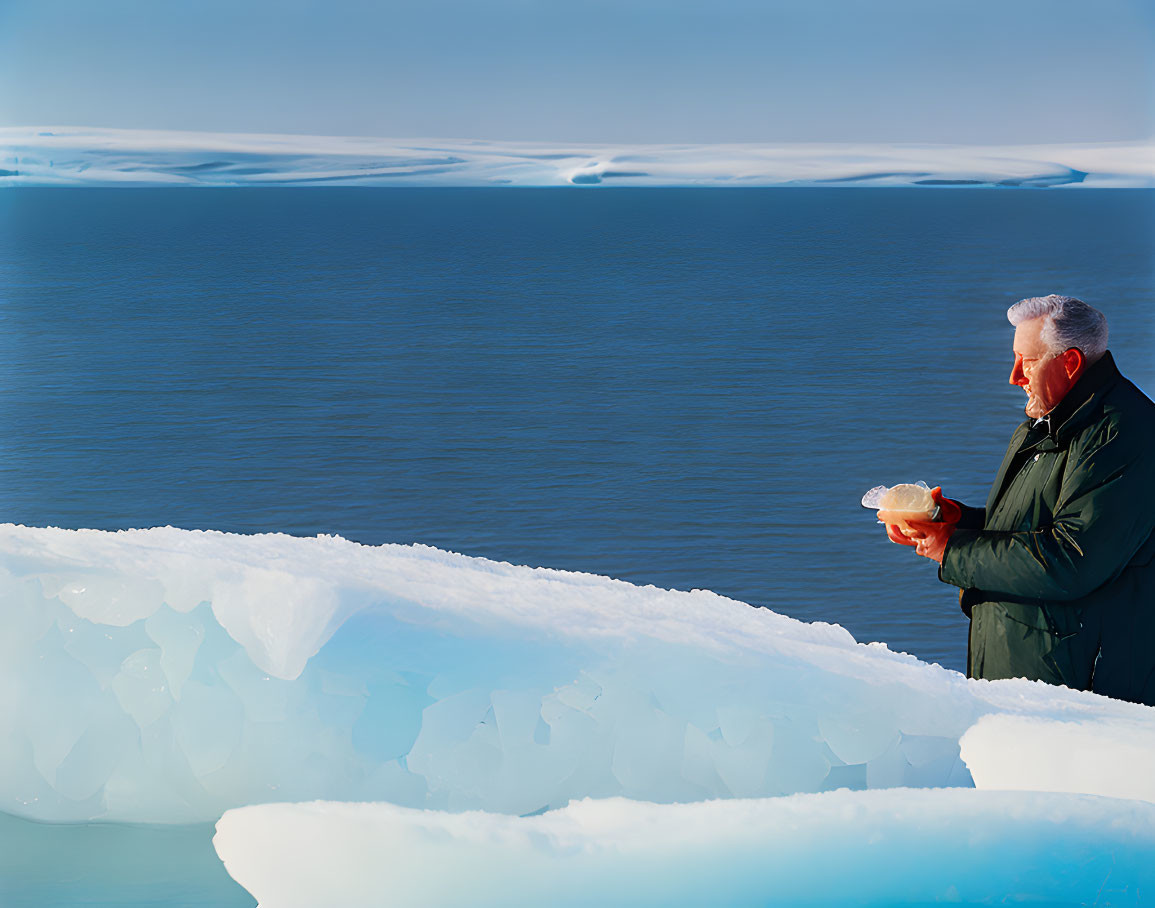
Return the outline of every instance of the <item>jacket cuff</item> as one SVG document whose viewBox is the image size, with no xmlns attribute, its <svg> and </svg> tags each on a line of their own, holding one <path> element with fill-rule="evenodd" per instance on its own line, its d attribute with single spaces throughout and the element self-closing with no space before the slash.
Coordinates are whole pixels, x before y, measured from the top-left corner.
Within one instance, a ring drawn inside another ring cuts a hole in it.
<svg viewBox="0 0 1155 908">
<path fill-rule="evenodd" d="M 956 528 L 948 540 L 943 553 L 943 557 L 938 572 L 939 579 L 943 582 L 961 588 L 966 588 L 973 586 L 965 566 L 967 545 L 972 538 L 977 537 L 980 531 L 976 530 L 966 530 Z"/>
<path fill-rule="evenodd" d="M 958 524 L 958 528 L 974 530 L 982 529 L 985 524 L 985 508 L 977 508 L 966 505 L 960 502 L 956 502 L 960 508 L 961 514 Z"/>
</svg>

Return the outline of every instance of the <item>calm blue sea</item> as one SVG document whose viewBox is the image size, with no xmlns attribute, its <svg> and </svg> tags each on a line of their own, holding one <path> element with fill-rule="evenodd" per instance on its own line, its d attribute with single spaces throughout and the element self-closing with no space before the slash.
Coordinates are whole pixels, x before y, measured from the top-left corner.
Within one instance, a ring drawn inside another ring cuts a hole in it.
<svg viewBox="0 0 1155 908">
<path fill-rule="evenodd" d="M 858 499 L 871 486 L 923 479 L 968 502 L 981 503 L 1025 400 L 1008 382 L 1011 335 L 1004 309 L 1020 297 L 1058 292 L 1080 296 L 1106 311 L 1120 368 L 1150 392 L 1155 387 L 1155 191 L 884 189 L 604 190 L 272 189 L 11 189 L 0 193 L 0 521 L 108 529 L 164 525 L 243 532 L 336 533 L 364 543 L 416 542 L 512 562 L 587 571 L 672 588 L 706 588 L 806 620 L 838 621 L 856 635 L 962 670 L 967 623 L 930 563 L 889 542 Z M 240 904 L 253 901 L 221 873 L 203 828 L 171 832 L 175 846 L 146 829 L 50 828 L 6 818 L 0 838 L 24 845 L 0 875 L 7 904 Z M 63 851 L 108 857 L 62 870 L 52 856 Z M 151 847 L 182 856 L 174 866 L 148 858 Z"/>
<path fill-rule="evenodd" d="M 1126 375 L 1155 390 L 1155 192 L 1139 190 L 761 189 L 9 189 L 0 199 L 0 520 L 29 524 L 112 529 L 164 525 L 243 532 L 336 533 L 367 544 L 419 542 L 492 559 L 592 572 L 676 589 L 706 588 L 796 617 L 841 623 L 855 634 L 960 670 L 965 663 L 966 620 L 929 562 L 889 543 L 858 499 L 870 486 L 923 479 L 964 500 L 981 504 L 1024 402 L 1009 383 L 1011 334 L 1004 308 L 1022 296 L 1059 292 L 1081 296 L 1109 314 L 1113 352 Z"/>
</svg>

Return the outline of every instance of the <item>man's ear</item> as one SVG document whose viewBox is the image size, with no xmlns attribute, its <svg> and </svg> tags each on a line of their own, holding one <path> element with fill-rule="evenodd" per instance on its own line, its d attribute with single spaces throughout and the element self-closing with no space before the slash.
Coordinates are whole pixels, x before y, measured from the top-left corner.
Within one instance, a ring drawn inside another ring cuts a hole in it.
<svg viewBox="0 0 1155 908">
<path fill-rule="evenodd" d="M 1069 348 L 1063 355 L 1063 360 L 1066 373 L 1069 379 L 1074 379 L 1081 373 L 1085 366 L 1086 362 L 1083 352 L 1077 348 Z"/>
</svg>

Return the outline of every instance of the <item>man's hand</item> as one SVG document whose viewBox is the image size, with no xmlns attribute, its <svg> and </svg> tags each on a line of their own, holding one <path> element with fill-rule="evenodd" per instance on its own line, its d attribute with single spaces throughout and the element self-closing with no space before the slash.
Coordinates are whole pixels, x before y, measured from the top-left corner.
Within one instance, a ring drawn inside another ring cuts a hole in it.
<svg viewBox="0 0 1155 908">
<path fill-rule="evenodd" d="M 910 522 L 911 529 L 922 530 L 926 528 L 923 538 L 917 538 L 915 545 L 917 554 L 931 559 L 941 564 L 947 543 L 955 528 L 955 524 Z"/>
<path fill-rule="evenodd" d="M 896 543 L 915 547 L 917 554 L 927 557 L 941 564 L 946 545 L 961 517 L 961 510 L 955 501 L 942 497 L 941 486 L 931 490 L 932 499 L 940 509 L 940 521 L 906 521 L 906 526 L 910 536 L 906 535 L 899 526 L 887 523 L 887 533 L 889 538 Z"/>
<path fill-rule="evenodd" d="M 885 524 L 888 537 L 891 541 L 901 545 L 910 546 L 917 546 L 917 540 L 906 536 L 897 524 Z"/>
</svg>

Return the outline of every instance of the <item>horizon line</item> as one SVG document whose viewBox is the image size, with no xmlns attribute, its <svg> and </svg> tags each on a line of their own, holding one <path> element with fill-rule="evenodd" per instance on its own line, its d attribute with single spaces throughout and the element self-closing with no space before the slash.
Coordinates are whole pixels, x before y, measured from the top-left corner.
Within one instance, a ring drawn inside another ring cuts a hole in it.
<svg viewBox="0 0 1155 908">
<path fill-rule="evenodd" d="M 1031 188 L 1072 187 L 1155 188 L 1155 140 L 1115 140 L 1097 143 L 980 144 L 851 142 L 639 143 L 516 141 L 222 132 L 63 126 L 0 127 L 0 186 L 186 185 L 190 186 L 319 185 L 498 186 L 548 187 L 633 186 L 673 187 L 686 186 L 907 186 Z"/>
</svg>

